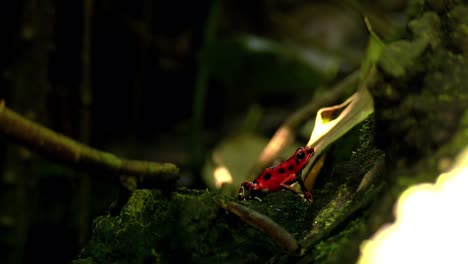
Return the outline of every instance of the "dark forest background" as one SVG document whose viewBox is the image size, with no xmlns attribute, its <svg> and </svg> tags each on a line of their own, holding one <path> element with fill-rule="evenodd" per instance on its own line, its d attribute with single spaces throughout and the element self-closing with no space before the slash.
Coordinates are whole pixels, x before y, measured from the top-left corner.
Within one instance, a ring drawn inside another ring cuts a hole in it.
<svg viewBox="0 0 468 264">
<path fill-rule="evenodd" d="M 367 43 L 367 33 L 362 18 L 363 11 L 368 15 L 378 33 L 389 40 L 396 34 L 390 25 L 401 23 L 401 11 L 404 1 L 340 1 L 322 2 L 293 0 L 165 1 L 140 0 L 136 1 L 55 1 L 21 0 L 2 4 L 1 8 L 0 97 L 12 109 L 34 121 L 89 145 L 129 158 L 175 163 L 181 170 L 180 187 L 205 188 L 200 173 L 207 151 L 225 136 L 241 128 L 249 113 L 264 113 L 255 126 L 255 132 L 270 137 L 286 116 L 310 99 L 322 87 L 358 68 Z M 99 174 L 84 174 L 39 156 L 22 146 L 1 137 L 0 146 L 1 177 L 0 182 L 0 263 L 67 263 L 78 254 L 89 238 L 92 218 L 107 212 L 119 191 L 119 180 Z M 258 48 L 244 43 L 261 43 Z"/>
</svg>

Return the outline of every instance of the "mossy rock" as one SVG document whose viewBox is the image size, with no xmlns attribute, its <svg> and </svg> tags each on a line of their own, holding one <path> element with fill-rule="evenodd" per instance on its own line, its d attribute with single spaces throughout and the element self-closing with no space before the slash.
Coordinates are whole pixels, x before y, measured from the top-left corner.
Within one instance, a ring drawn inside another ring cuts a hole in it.
<svg viewBox="0 0 468 264">
<path fill-rule="evenodd" d="M 326 165 L 319 176 L 320 180 L 312 193 L 316 202 L 310 204 L 289 190 L 266 194 L 261 201 L 251 200 L 241 203 L 266 215 L 282 226 L 294 236 L 304 248 L 304 255 L 299 257 L 290 256 L 264 234 L 240 220 L 237 216 L 228 213 L 216 203 L 220 200 L 228 201 L 234 198 L 206 190 L 179 189 L 168 194 L 157 190 L 136 190 L 117 216 L 104 215 L 97 218 L 94 223 L 92 240 L 73 263 L 165 263 L 169 262 L 202 263 L 355 263 L 360 251 L 360 244 L 384 224 L 393 221 L 392 207 L 399 194 L 409 186 L 423 182 L 433 182 L 445 168 L 442 164 L 448 164 L 468 143 L 468 68 L 466 57 L 468 38 L 466 6 L 457 1 L 412 1 L 408 37 L 387 45 L 378 64 L 375 80 L 369 88 L 375 103 L 375 114 L 361 126 L 359 135 L 360 143 L 350 160 Z M 377 178 L 364 190 L 356 192 L 359 180 L 378 161 L 384 163 Z M 383 152 L 375 147 L 374 138 L 377 145 Z"/>
<path fill-rule="evenodd" d="M 179 261 L 186 263 L 260 263 L 270 261 L 298 261 L 302 258 L 289 256 L 281 247 L 267 236 L 219 206 L 218 202 L 234 200 L 233 197 L 207 190 L 194 190 L 182 188 L 169 193 L 151 189 L 135 190 L 118 215 L 104 215 L 94 219 L 92 239 L 74 263 L 165 263 Z M 317 251 L 307 251 L 321 239 L 327 237 L 338 227 L 337 222 L 341 223 L 362 204 L 362 198 L 354 199 L 354 193 L 359 182 L 355 180 L 363 175 L 374 161 L 374 157 L 381 157 L 382 153 L 375 149 L 372 143 L 372 120 L 370 119 L 360 126 L 361 144 L 350 160 L 343 162 L 333 170 L 334 181 L 318 185 L 314 192 L 315 203 L 311 203 L 288 189 L 263 195 L 261 201 L 255 200 L 242 201 L 240 203 L 269 217 L 285 229 L 306 248 L 306 253 L 316 255 Z"/>
<path fill-rule="evenodd" d="M 171 262 L 196 263 L 216 262 L 227 263 L 245 263 L 261 261 L 265 261 L 279 250 L 278 246 L 256 230 L 239 220 L 235 215 L 229 214 L 216 203 L 221 199 L 226 200 L 232 199 L 206 190 L 179 189 L 168 196 L 157 190 L 138 190 L 134 192 L 118 216 L 103 215 L 95 219 L 93 229 L 93 237 L 86 248 L 73 263 L 167 263 Z M 267 210 L 261 210 L 266 214 L 272 216 L 277 222 L 284 225 L 297 221 L 297 225 L 285 228 L 294 234 L 298 234 L 305 229 L 301 225 L 308 207 L 300 204 L 308 204 L 302 198 L 289 191 L 283 191 L 269 197 L 263 201 Z M 278 203 L 277 199 L 289 202 Z"/>
</svg>

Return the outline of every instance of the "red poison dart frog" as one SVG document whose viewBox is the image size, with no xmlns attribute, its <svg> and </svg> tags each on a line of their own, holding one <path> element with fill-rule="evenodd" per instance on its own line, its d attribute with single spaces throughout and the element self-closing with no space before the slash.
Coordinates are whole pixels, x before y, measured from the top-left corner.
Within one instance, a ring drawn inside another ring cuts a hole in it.
<svg viewBox="0 0 468 264">
<path fill-rule="evenodd" d="M 289 159 L 274 167 L 266 168 L 261 174 L 261 175 L 251 182 L 246 181 L 241 183 L 241 186 L 239 191 L 238 198 L 242 200 L 254 198 L 260 193 L 273 192 L 280 190 L 282 187 L 297 192 L 297 190 L 290 185 L 297 181 L 300 186 L 305 198 L 312 202 L 312 195 L 305 187 L 302 178 L 302 170 L 307 164 L 309 160 L 314 154 L 314 147 L 299 147 Z"/>
</svg>

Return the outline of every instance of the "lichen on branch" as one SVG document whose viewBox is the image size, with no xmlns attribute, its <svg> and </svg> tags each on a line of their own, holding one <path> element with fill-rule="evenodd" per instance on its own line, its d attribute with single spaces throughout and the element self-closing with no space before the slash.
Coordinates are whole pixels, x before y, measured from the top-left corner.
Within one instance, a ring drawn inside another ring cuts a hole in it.
<svg viewBox="0 0 468 264">
<path fill-rule="evenodd" d="M 101 171 L 113 174 L 136 177 L 138 183 L 144 182 L 161 183 L 168 183 L 176 181 L 178 178 L 179 169 L 173 164 L 169 163 L 160 163 L 148 161 L 134 160 L 123 159 L 111 153 L 95 149 L 83 144 L 29 120 L 23 117 L 17 113 L 7 108 L 3 99 L 0 103 L 0 132 L 9 139 L 51 159 L 62 162 L 79 170 L 96 171 Z"/>
</svg>

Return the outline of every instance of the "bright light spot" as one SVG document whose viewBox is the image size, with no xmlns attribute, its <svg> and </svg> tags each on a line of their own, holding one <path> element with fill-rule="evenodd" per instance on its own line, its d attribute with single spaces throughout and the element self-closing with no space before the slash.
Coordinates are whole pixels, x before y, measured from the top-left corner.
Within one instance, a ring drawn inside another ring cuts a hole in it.
<svg viewBox="0 0 468 264">
<path fill-rule="evenodd" d="M 276 156 L 280 150 L 284 147 L 290 142 L 292 137 L 292 133 L 290 129 L 286 127 L 281 127 L 275 134 L 265 148 L 259 158 L 260 163 L 268 163 L 268 161 L 270 161 L 272 156 Z"/>
<path fill-rule="evenodd" d="M 326 134 L 328 133 L 348 115 L 349 109 L 346 112 L 346 108 L 354 101 L 357 96 L 353 95 L 344 102 L 342 104 L 329 107 L 322 108 L 318 111 L 316 116 L 314 128 L 312 132 L 307 146 L 316 145 L 315 143 Z M 335 111 L 344 109 L 339 116 L 332 120 L 331 117 Z"/>
<path fill-rule="evenodd" d="M 222 166 L 218 166 L 214 171 L 215 184 L 218 189 L 221 188 L 224 183 L 232 183 L 232 177 L 229 171 L 226 167 Z"/>
<path fill-rule="evenodd" d="M 467 208 L 468 198 L 468 148 L 465 148 L 464 152 L 458 156 L 457 162 L 450 171 L 441 174 L 435 184 L 421 184 L 410 188 L 401 195 L 396 205 L 395 213 L 396 217 L 395 223 L 383 227 L 369 240 L 361 243 L 361 254 L 358 264 L 376 263 L 380 264 L 393 263 L 468 263 L 468 212 Z"/>
</svg>

